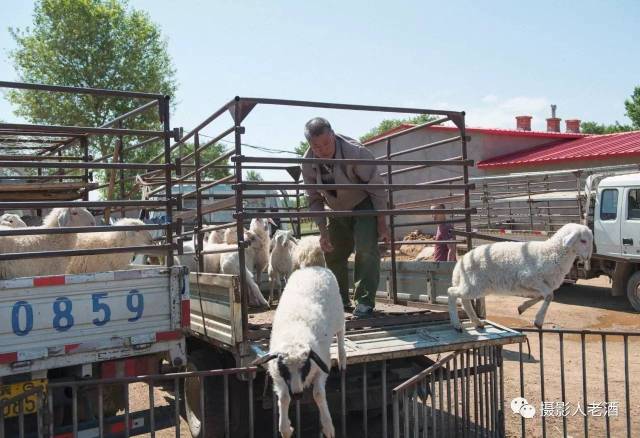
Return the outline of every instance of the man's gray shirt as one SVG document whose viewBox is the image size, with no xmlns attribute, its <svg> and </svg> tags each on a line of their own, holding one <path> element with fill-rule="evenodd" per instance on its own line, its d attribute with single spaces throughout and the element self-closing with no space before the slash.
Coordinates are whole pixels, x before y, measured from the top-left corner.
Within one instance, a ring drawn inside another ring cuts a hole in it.
<svg viewBox="0 0 640 438">
<path fill-rule="evenodd" d="M 324 211 L 325 204 L 333 210 L 352 210 L 369 195 L 375 210 L 385 210 L 387 205 L 386 190 L 382 189 L 370 189 L 365 184 L 383 184 L 384 182 L 379 175 L 377 166 L 368 164 L 351 164 L 337 163 L 333 165 L 326 165 L 324 170 L 319 163 L 305 164 L 301 165 L 304 184 L 328 184 L 332 179 L 335 184 L 363 184 L 363 188 L 354 190 L 349 189 L 325 190 L 307 189 L 307 195 L 310 211 Z M 354 139 L 336 133 L 336 145 L 335 158 L 358 159 L 374 160 L 371 152 Z M 303 158 L 317 158 L 310 147 L 305 154 Z M 314 218 L 317 224 L 325 223 L 326 218 Z"/>
</svg>

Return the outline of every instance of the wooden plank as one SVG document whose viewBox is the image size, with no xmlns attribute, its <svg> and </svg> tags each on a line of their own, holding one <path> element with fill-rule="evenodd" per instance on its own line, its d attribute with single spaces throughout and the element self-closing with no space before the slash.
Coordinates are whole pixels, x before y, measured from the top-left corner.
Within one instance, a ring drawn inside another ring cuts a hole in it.
<svg viewBox="0 0 640 438">
<path fill-rule="evenodd" d="M 97 184 L 71 183 L 35 183 L 17 184 L 10 183 L 6 184 L 0 184 L 0 192 L 34 191 L 63 191 L 80 190 L 86 188 L 95 188 Z"/>
</svg>

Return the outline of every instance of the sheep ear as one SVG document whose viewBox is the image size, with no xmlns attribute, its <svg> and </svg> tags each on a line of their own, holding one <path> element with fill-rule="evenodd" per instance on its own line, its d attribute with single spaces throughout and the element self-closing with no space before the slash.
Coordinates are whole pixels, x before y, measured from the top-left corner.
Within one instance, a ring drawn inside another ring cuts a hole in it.
<svg viewBox="0 0 640 438">
<path fill-rule="evenodd" d="M 322 359 L 318 356 L 316 352 L 310 349 L 309 354 L 309 358 L 311 358 L 318 366 L 321 370 L 328 374 L 330 373 L 329 369 Z"/>
<path fill-rule="evenodd" d="M 564 247 L 572 247 L 576 242 L 579 237 L 579 233 L 575 231 L 574 231 L 569 234 L 563 237 L 562 242 Z"/>
<path fill-rule="evenodd" d="M 64 227 L 69 223 L 70 219 L 70 209 L 64 209 L 58 216 L 58 224 L 60 227 Z"/>
<path fill-rule="evenodd" d="M 273 220 L 272 218 L 269 218 L 267 219 L 269 223 L 276 227 L 277 227 L 277 225 Z"/>
<path fill-rule="evenodd" d="M 278 353 L 269 353 L 264 356 L 258 358 L 254 360 L 251 364 L 251 366 L 260 366 L 278 357 Z"/>
</svg>

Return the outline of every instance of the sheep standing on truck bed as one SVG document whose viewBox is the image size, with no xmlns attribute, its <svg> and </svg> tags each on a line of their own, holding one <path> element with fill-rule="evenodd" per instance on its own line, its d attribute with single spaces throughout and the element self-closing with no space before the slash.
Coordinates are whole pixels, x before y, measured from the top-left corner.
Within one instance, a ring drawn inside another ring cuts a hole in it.
<svg viewBox="0 0 640 438">
<path fill-rule="evenodd" d="M 346 369 L 345 331 L 345 322 L 342 301 L 336 278 L 329 269 L 318 267 L 299 269 L 294 272 L 284 290 L 273 320 L 269 353 L 253 362 L 257 365 L 269 362 L 268 371 L 273 380 L 274 390 L 278 397 L 279 415 L 279 430 L 284 438 L 290 438 L 293 432 L 288 414 L 290 399 L 300 400 L 305 387 L 313 386 L 313 397 L 319 409 L 322 431 L 326 437 L 333 438 L 335 433 L 326 399 L 325 386 L 331 365 L 330 347 L 334 336 L 337 336 L 338 356 L 338 365 L 340 370 Z"/>
<path fill-rule="evenodd" d="M 317 266 L 325 267 L 326 263 L 323 252 L 320 246 L 320 236 L 307 236 L 300 239 L 293 252 L 293 265 L 292 269 L 295 270 L 306 267 Z"/>
<path fill-rule="evenodd" d="M 147 230 L 130 230 L 126 231 L 115 231 L 80 234 L 76 242 L 76 249 L 90 249 L 153 245 L 155 244 L 151 233 Z M 66 274 L 74 274 L 123 270 L 127 269 L 134 254 L 134 250 L 129 252 L 113 253 L 108 254 L 77 256 L 71 257 L 66 270 Z M 114 231 L 120 226 L 144 225 L 144 222 L 138 219 L 123 218 L 115 222 L 114 227 Z"/>
<path fill-rule="evenodd" d="M 6 236 L 0 237 L 0 252 L 4 254 L 25 252 L 70 250 L 75 248 L 78 234 L 74 233 L 64 234 L 46 234 L 15 236 Z M 36 264 L 33 259 L 0 260 L 0 279 L 8 279 L 20 277 L 55 275 L 64 274 L 69 261 L 69 257 L 53 257 Z M 34 227 L 34 229 L 61 227 L 83 227 L 95 225 L 95 220 L 89 211 L 83 208 L 75 207 L 71 208 L 54 208 L 45 219 L 41 227 Z"/>
<path fill-rule="evenodd" d="M 281 288 L 281 278 L 284 277 L 286 283 L 292 271 L 292 254 L 294 247 L 297 242 L 291 230 L 277 230 L 272 240 L 272 244 L 273 248 L 269 257 L 268 273 L 270 282 L 270 289 L 269 304 L 271 305 L 274 300 L 274 288 L 277 286 L 279 292 Z"/>
<path fill-rule="evenodd" d="M 262 242 L 261 250 L 255 252 L 253 261 L 253 265 L 246 264 L 248 268 L 255 271 L 256 282 L 260 285 L 261 276 L 262 272 L 267 268 L 269 261 L 270 226 L 274 222 L 270 219 L 259 219 L 255 218 L 251 220 L 249 230 L 255 234 Z"/>
<path fill-rule="evenodd" d="M 563 282 L 565 277 L 572 267 L 576 257 L 587 262 L 591 257 L 593 245 L 593 236 L 591 230 L 583 225 L 570 223 L 565 225 L 546 241 L 516 242 L 502 242 L 480 246 L 465 254 L 456 264 L 452 276 L 452 286 L 448 289 L 449 297 L 449 311 L 452 325 L 461 332 L 462 326 L 457 314 L 456 301 L 460 297 L 464 309 L 476 328 L 482 328 L 483 324 L 474 311 L 471 300 L 483 297 L 489 294 L 518 295 L 532 298 L 518 307 L 519 313 L 523 313 L 527 309 L 539 301 L 545 300 L 536 316 L 534 323 L 536 327 L 541 328 L 554 292 Z"/>
<path fill-rule="evenodd" d="M 21 219 L 19 215 L 8 213 L 4 213 L 0 218 L 0 228 L 23 228 L 27 227 L 26 223 Z"/>
</svg>

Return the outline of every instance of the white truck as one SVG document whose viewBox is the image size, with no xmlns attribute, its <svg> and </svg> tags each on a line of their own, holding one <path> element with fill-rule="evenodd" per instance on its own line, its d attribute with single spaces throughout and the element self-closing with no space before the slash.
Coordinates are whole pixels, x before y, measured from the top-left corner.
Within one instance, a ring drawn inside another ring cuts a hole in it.
<svg viewBox="0 0 640 438">
<path fill-rule="evenodd" d="M 0 401 L 13 398 L 39 385 L 46 394 L 48 382 L 74 379 L 119 377 L 157 373 L 161 360 L 165 359 L 175 366 L 183 366 L 186 362 L 184 328 L 189 325 L 189 301 L 187 271 L 182 267 L 158 267 L 77 275 L 65 275 L 42 277 L 26 277 L 0 281 Z M 55 426 L 64 428 L 68 424 L 72 400 L 70 392 L 62 390 L 49 395 L 55 409 L 53 421 Z M 19 401 L 5 406 L 2 416 L 7 428 L 20 411 Z M 116 413 L 123 403 L 122 392 L 115 389 L 110 406 L 105 405 L 105 417 Z M 24 399 L 23 414 L 34 413 L 39 407 L 35 396 Z M 81 410 L 79 424 L 97 414 Z M 79 400 L 87 400 L 96 394 L 79 394 Z"/>
<path fill-rule="evenodd" d="M 593 278 L 604 274 L 612 280 L 611 295 L 616 296 L 626 296 L 634 309 L 640 312 L 640 176 L 637 166 L 623 166 L 614 168 L 605 168 L 556 172 L 541 172 L 475 179 L 480 199 L 476 198 L 478 213 L 474 218 L 474 227 L 478 233 L 506 240 L 543 240 L 565 223 L 578 222 L 588 225 L 594 233 L 594 254 L 589 266 L 576 265 L 569 276 L 569 280 Z"/>
</svg>

